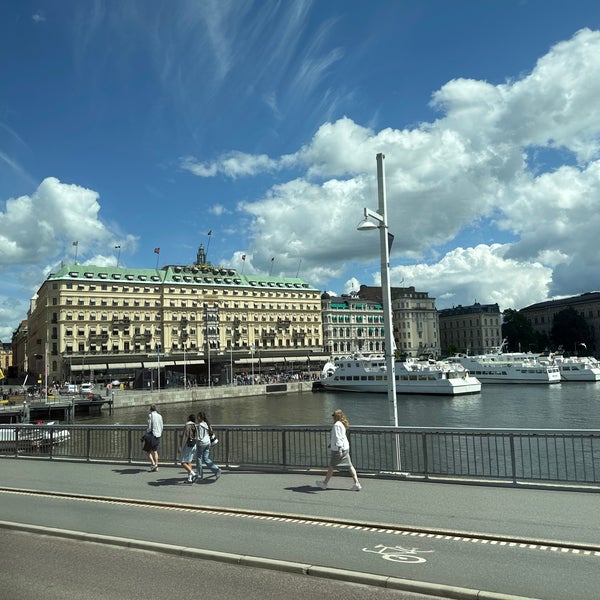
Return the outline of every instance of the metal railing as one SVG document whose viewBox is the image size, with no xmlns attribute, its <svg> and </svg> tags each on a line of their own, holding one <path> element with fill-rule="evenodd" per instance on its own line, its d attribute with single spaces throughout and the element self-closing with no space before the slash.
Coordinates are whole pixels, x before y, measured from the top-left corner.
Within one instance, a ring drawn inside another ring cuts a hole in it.
<svg viewBox="0 0 600 600">
<path fill-rule="evenodd" d="M 600 432 L 589 430 L 532 430 L 378 427 L 351 427 L 350 434 L 352 460 L 359 472 L 385 476 L 397 473 L 395 456 L 399 456 L 401 473 L 418 477 L 455 478 L 513 482 L 548 482 L 584 485 L 600 484 Z M 35 456 L 56 459 L 136 463 L 146 461 L 141 440 L 144 426 L 92 425 L 0 425 L 0 456 L 9 457 Z M 329 462 L 329 428 L 312 426 L 215 426 L 220 442 L 210 450 L 212 458 L 224 468 L 240 467 L 286 471 L 294 469 L 325 468 Z M 181 426 L 165 426 L 160 447 L 161 462 L 177 464 L 179 459 Z"/>
</svg>

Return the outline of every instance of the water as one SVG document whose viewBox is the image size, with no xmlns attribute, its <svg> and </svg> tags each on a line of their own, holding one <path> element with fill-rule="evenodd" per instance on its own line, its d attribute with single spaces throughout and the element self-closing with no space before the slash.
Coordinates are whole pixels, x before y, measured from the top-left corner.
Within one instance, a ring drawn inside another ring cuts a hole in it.
<svg viewBox="0 0 600 600">
<path fill-rule="evenodd" d="M 415 427 L 452 427 L 528 429 L 589 429 L 600 430 L 600 382 L 552 384 L 548 385 L 484 385 L 480 394 L 455 397 L 419 396 L 399 395 L 397 401 L 399 425 Z M 304 393 L 274 394 L 241 398 L 161 405 L 159 409 L 166 424 L 179 424 L 185 422 L 187 415 L 204 410 L 214 424 L 231 425 L 313 425 L 330 424 L 332 410 L 342 408 L 353 425 L 392 425 L 386 394 L 366 394 L 335 392 Z M 77 416 L 76 423 L 117 424 L 141 424 L 147 421 L 147 407 L 117 409 L 110 416 L 106 410 L 98 417 Z"/>
</svg>

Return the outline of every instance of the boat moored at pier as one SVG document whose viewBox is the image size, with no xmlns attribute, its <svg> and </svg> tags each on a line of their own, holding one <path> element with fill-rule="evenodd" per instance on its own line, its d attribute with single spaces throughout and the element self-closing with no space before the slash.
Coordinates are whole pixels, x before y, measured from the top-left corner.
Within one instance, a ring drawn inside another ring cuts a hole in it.
<svg viewBox="0 0 600 600">
<path fill-rule="evenodd" d="M 546 356 L 540 354 L 540 363 L 557 366 L 563 381 L 600 381 L 600 365 L 599 361 L 592 357 L 566 357 L 561 354 L 550 354 Z"/>
<path fill-rule="evenodd" d="M 502 350 L 506 343 L 505 339 L 502 344 L 495 352 L 479 355 L 457 354 L 446 359 L 449 363 L 459 364 L 468 370 L 483 383 L 542 384 L 560 383 L 561 377 L 558 367 L 554 364 L 542 363 L 537 355 L 530 352 L 510 352 L 504 353 Z"/>
<path fill-rule="evenodd" d="M 395 362 L 396 394 L 456 395 L 477 393 L 481 391 L 481 383 L 460 365 L 452 365 L 434 361 L 421 361 L 414 359 Z M 384 357 L 356 354 L 352 356 L 337 358 L 326 364 L 321 374 L 320 385 L 327 390 L 372 393 L 386 393 L 388 388 L 386 362 Z"/>
</svg>

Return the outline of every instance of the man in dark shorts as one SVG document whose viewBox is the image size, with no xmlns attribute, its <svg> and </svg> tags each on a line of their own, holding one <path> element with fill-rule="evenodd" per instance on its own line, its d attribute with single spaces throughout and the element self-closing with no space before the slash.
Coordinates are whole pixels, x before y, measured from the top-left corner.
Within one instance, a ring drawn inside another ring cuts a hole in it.
<svg viewBox="0 0 600 600">
<path fill-rule="evenodd" d="M 151 465 L 150 471 L 157 471 L 159 458 L 158 451 L 163 429 L 163 419 L 156 409 L 155 405 L 151 405 L 149 412 L 147 428 L 145 437 L 145 441 L 143 450 L 147 452 Z"/>
</svg>

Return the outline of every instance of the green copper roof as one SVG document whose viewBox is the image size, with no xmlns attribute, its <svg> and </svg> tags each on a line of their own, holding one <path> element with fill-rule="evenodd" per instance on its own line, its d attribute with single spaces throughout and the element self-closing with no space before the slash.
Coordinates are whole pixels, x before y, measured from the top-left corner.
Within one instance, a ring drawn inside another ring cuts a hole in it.
<svg viewBox="0 0 600 600">
<path fill-rule="evenodd" d="M 141 284 L 158 283 L 231 286 L 236 287 L 248 287 L 258 289 L 280 289 L 313 291 L 318 291 L 315 287 L 298 278 L 277 277 L 251 274 L 242 276 L 237 270 L 228 268 L 209 265 L 168 265 L 159 269 L 136 269 L 90 265 L 71 264 L 62 266 L 57 272 L 48 275 L 48 280 L 92 281 L 101 282 L 129 282 Z"/>
</svg>

